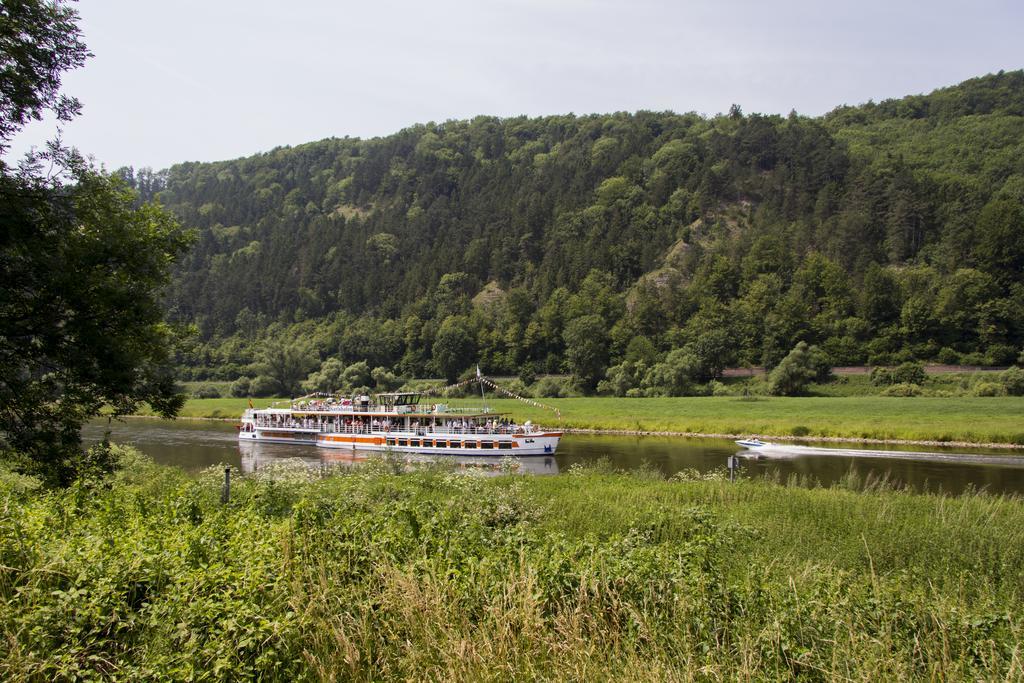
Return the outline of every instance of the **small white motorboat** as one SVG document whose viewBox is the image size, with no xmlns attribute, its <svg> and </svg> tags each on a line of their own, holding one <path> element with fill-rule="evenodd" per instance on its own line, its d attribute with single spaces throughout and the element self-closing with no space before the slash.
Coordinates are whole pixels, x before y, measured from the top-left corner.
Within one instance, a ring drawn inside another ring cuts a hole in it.
<svg viewBox="0 0 1024 683">
<path fill-rule="evenodd" d="M 760 449 L 771 446 L 772 444 L 764 442 L 757 438 L 753 438 L 749 439 L 743 439 L 734 441 L 736 444 L 749 449 Z"/>
</svg>

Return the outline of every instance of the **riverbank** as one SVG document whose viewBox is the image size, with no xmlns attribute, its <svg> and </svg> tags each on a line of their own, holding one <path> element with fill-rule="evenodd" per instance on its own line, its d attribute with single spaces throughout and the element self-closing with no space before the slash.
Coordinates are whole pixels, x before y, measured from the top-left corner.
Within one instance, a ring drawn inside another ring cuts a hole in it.
<svg viewBox="0 0 1024 683">
<path fill-rule="evenodd" d="M 542 399 L 545 404 L 558 409 L 561 415 L 511 399 L 487 399 L 488 407 L 520 421 L 528 420 L 554 428 L 589 433 L 699 437 L 734 439 L 755 434 L 767 439 L 807 442 L 855 443 L 944 447 L 1019 449 L 1024 447 L 1024 397 L 958 397 L 954 398 L 854 396 L 848 397 L 768 397 L 590 398 Z M 247 407 L 248 399 L 189 399 L 180 416 L 190 418 L 237 419 Z M 447 400 L 452 406 L 479 407 L 480 399 Z M 267 407 L 274 399 L 252 399 L 256 407 Z"/>
<path fill-rule="evenodd" d="M 0 476 L 0 597 L 7 608 L 0 613 L 0 677 L 11 680 L 67 678 L 97 674 L 116 679 L 191 678 L 204 673 L 231 679 L 463 680 L 510 679 L 579 680 L 794 679 L 810 673 L 823 679 L 892 680 L 918 679 L 1009 680 L 1022 676 L 1018 645 L 1024 637 L 1024 499 L 981 494 L 956 497 L 913 495 L 850 479 L 831 489 L 807 489 L 759 480 L 728 482 L 719 477 L 662 479 L 649 469 L 623 475 L 604 468 L 575 468 L 567 477 L 465 476 L 440 467 L 411 471 L 386 458 L 321 479 L 303 466 L 271 468 L 233 480 L 230 504 L 220 504 L 222 472 L 214 469 L 195 478 L 129 454 L 128 467 L 107 485 L 43 493 L 19 478 Z"/>
</svg>

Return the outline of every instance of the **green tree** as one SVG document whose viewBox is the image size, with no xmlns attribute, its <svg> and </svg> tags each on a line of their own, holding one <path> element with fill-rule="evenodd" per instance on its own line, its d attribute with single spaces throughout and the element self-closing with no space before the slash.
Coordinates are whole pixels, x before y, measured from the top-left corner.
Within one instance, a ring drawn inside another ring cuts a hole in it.
<svg viewBox="0 0 1024 683">
<path fill-rule="evenodd" d="M 303 385 L 304 390 L 311 392 L 329 392 L 341 390 L 343 386 L 342 379 L 342 374 L 345 369 L 344 365 L 339 358 L 328 358 L 320 367 L 320 368 L 309 375 Z"/>
<path fill-rule="evenodd" d="M 988 203 L 982 210 L 978 220 L 975 253 L 981 267 L 1002 282 L 1007 283 L 1020 280 L 1020 275 L 1024 268 L 1024 208 L 1019 201 L 1008 199 L 995 199 Z"/>
<path fill-rule="evenodd" d="M 376 389 L 386 392 L 395 390 L 402 386 L 404 382 L 402 378 L 397 376 L 386 368 L 382 367 L 377 367 L 372 370 L 371 375 L 373 381 Z"/>
<path fill-rule="evenodd" d="M 814 380 L 819 371 L 815 362 L 815 353 L 816 347 L 810 346 L 801 340 L 768 376 L 768 390 L 771 394 L 781 396 L 794 396 L 802 394 L 805 390 L 808 384 Z"/>
<path fill-rule="evenodd" d="M 90 461 L 111 464 L 109 459 L 85 458 L 80 445 L 80 426 L 106 406 L 116 415 L 130 413 L 142 402 L 147 402 L 162 416 L 173 417 L 184 401 L 174 382 L 173 363 L 179 333 L 164 322 L 160 298 L 173 266 L 191 240 L 170 215 L 154 205 L 138 205 L 136 196 L 121 181 L 97 172 L 76 155 L 53 141 L 44 152 L 26 158 L 14 172 L 7 159 L 0 159 L 0 346 L 0 450 L 19 470 L 39 474 L 51 485 L 68 484 Z M 64 3 L 24 0 L 4 4 L 0 14 L 0 155 L 6 154 L 12 137 L 29 121 L 51 111 L 59 122 L 69 121 L 79 111 L 79 102 L 60 93 L 61 74 L 83 64 L 88 55 L 77 26 L 78 15 Z"/>
<path fill-rule="evenodd" d="M 655 395 L 681 396 L 690 395 L 696 392 L 695 380 L 701 372 L 701 361 L 693 355 L 691 351 L 685 348 L 677 348 L 668 353 L 665 360 L 652 366 L 643 380 L 643 387 L 647 393 Z"/>
<path fill-rule="evenodd" d="M 272 340 L 266 343 L 260 353 L 257 363 L 257 368 L 261 375 L 268 377 L 273 383 L 275 394 L 284 397 L 296 397 L 302 392 L 302 382 L 317 364 L 317 358 L 311 347 L 300 341 L 285 342 Z"/>
<path fill-rule="evenodd" d="M 20 0 L 4 3 L 0 17 L 0 123 L 0 155 L 6 154 L 11 138 L 31 120 L 39 120 L 50 110 L 60 122 L 70 121 L 80 111 L 80 102 L 59 92 L 63 73 L 82 66 L 89 55 L 77 25 L 78 13 L 66 4 L 41 0 Z"/>
<path fill-rule="evenodd" d="M 434 363 L 450 385 L 456 381 L 462 371 L 471 365 L 475 350 L 473 340 L 465 318 L 458 316 L 448 316 L 441 325 L 433 342 L 433 353 Z"/>
<path fill-rule="evenodd" d="M 358 361 L 347 366 L 341 374 L 340 379 L 339 389 L 347 391 L 352 391 L 369 387 L 372 381 L 371 373 L 369 365 L 366 361 Z"/>
<path fill-rule="evenodd" d="M 585 392 L 593 391 L 604 373 L 608 360 L 609 337 L 606 323 L 600 315 L 592 314 L 571 320 L 565 327 L 564 336 L 567 365 L 575 380 Z"/>
<path fill-rule="evenodd" d="M 80 168 L 75 186 L 48 189 L 28 188 L 8 177 L 0 180 L 0 214 L 4 228 L 0 234 L 0 327 L 0 426 L 4 447 L 26 456 L 25 469 L 36 469 L 53 484 L 65 484 L 75 475 L 81 424 L 108 405 L 116 414 L 130 414 L 143 401 L 167 418 L 176 414 L 183 402 L 174 382 L 173 362 L 178 333 L 164 322 L 159 293 L 169 279 L 172 262 L 186 249 L 189 239 L 170 215 L 152 205 L 134 208 L 135 197 L 120 182 Z"/>
</svg>

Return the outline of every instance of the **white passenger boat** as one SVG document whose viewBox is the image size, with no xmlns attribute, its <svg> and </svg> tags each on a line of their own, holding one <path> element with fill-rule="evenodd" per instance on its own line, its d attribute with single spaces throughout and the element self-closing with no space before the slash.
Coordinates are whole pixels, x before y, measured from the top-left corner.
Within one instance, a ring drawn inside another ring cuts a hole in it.
<svg viewBox="0 0 1024 683">
<path fill-rule="evenodd" d="M 345 399 L 323 396 L 310 396 L 291 401 L 289 406 L 247 410 L 242 418 L 238 434 L 239 441 L 302 444 L 355 451 L 387 451 L 441 455 L 506 456 L 554 454 L 562 434 L 558 431 L 542 430 L 528 421 L 518 425 L 497 412 L 453 410 L 442 404 L 419 405 L 422 394 L 415 392 L 377 394 L 374 401 L 368 395 Z"/>
</svg>

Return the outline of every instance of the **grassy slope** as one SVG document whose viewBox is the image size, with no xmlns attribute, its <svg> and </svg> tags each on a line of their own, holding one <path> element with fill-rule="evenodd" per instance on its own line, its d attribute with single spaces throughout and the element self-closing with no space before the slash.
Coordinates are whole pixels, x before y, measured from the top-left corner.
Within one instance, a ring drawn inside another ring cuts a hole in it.
<svg viewBox="0 0 1024 683">
<path fill-rule="evenodd" d="M 535 408 L 512 399 L 487 399 L 492 410 L 510 413 L 520 420 L 531 419 L 540 424 L 553 427 L 730 434 L 757 434 L 768 436 L 803 434 L 811 436 L 1024 444 L 1024 397 L 983 398 L 973 397 L 954 398 L 851 396 L 845 397 L 767 398 L 748 400 L 731 397 L 695 397 L 634 399 L 598 398 L 541 399 L 562 411 L 561 424 L 552 411 Z M 187 402 L 182 417 L 238 417 L 247 405 L 247 399 L 194 399 Z M 453 405 L 479 406 L 479 399 L 448 401 Z M 253 399 L 256 406 L 269 405 L 271 399 Z"/>
<path fill-rule="evenodd" d="M 401 474 L 387 460 L 315 482 L 304 468 L 236 479 L 231 506 L 218 504 L 219 471 L 195 478 L 141 461 L 122 474 L 114 486 L 52 493 L 23 492 L 16 479 L 0 477 L 0 613 L 0 677 L 10 680 L 67 678 L 96 673 L 121 679 L 170 678 L 405 680 L 674 680 L 701 679 L 1012 680 L 1024 675 L 1019 644 L 1024 638 L 1024 500 L 975 494 L 954 499 L 892 492 L 789 488 L 761 481 L 664 481 L 648 473 L 625 475 L 589 470 L 558 477 L 466 477 L 438 470 Z"/>
</svg>

